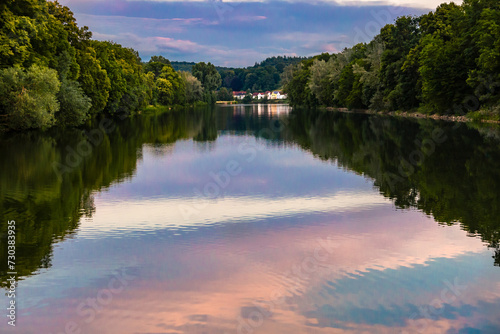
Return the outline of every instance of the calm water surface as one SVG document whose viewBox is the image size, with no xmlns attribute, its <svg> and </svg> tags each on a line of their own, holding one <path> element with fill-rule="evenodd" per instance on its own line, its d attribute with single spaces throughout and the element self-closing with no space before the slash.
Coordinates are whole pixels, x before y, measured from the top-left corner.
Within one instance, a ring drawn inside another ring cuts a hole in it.
<svg viewBox="0 0 500 334">
<path fill-rule="evenodd" d="M 477 128 L 464 124 L 339 113 L 292 110 L 286 105 L 229 106 L 208 110 L 185 110 L 112 122 L 107 133 L 94 127 L 83 130 L 4 135 L 0 141 L 0 271 L 2 288 L 0 333 L 87 333 L 92 334 L 193 333 L 500 333 L 500 132 L 493 128 Z M 18 274 L 16 328 L 8 325 L 7 224 L 11 220 L 17 221 L 16 268 Z"/>
</svg>

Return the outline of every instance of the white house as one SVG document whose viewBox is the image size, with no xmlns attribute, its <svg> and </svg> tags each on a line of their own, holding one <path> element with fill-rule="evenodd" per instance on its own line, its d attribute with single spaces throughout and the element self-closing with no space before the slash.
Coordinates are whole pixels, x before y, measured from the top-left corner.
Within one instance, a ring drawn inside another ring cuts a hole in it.
<svg viewBox="0 0 500 334">
<path fill-rule="evenodd" d="M 287 95 L 282 93 L 281 91 L 273 91 L 270 95 L 269 99 L 276 99 L 280 100 L 288 98 L 287 97 Z"/>
<path fill-rule="evenodd" d="M 264 93 L 258 92 L 260 93 L 254 93 L 251 95 L 253 99 L 257 99 L 260 100 L 266 98 L 270 100 L 272 99 L 275 100 L 282 100 L 287 98 L 287 95 L 280 91 L 276 91 L 270 92 L 272 91 L 268 91 Z M 243 92 L 236 91 L 234 93 L 233 91 L 233 96 L 237 99 L 243 99 L 247 94 L 246 92 L 242 91 Z"/>
<path fill-rule="evenodd" d="M 277 94 L 278 99 L 287 99 L 287 94 L 286 94 L 282 92 L 278 92 L 278 96 Z"/>
<path fill-rule="evenodd" d="M 245 91 L 233 91 L 233 98 L 241 100 L 247 95 L 247 92 Z"/>
</svg>

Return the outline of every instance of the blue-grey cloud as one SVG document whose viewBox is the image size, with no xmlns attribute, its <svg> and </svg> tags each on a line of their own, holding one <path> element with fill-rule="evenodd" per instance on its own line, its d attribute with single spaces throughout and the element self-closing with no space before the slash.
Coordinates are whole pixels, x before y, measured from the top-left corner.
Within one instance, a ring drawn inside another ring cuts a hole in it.
<svg viewBox="0 0 500 334">
<path fill-rule="evenodd" d="M 146 61 L 150 56 L 160 54 L 172 60 L 203 61 L 210 61 L 218 65 L 229 66 L 247 66 L 273 55 L 292 55 L 309 56 L 325 52 L 336 52 L 360 42 L 368 42 L 387 23 L 391 23 L 400 15 L 421 15 L 430 9 L 381 5 L 340 5 L 333 2 L 317 2 L 313 3 L 280 1 L 258 2 L 234 2 L 206 1 L 198 2 L 146 1 L 98 1 L 66 0 L 61 2 L 73 10 L 80 25 L 87 25 L 94 33 L 94 38 L 101 40 L 112 40 L 129 47 L 137 49 Z"/>
</svg>

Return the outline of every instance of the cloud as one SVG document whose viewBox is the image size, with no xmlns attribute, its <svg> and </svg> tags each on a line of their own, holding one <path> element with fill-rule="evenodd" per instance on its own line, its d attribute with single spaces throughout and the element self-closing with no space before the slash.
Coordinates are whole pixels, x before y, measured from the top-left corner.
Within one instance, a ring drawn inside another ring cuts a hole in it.
<svg viewBox="0 0 500 334">
<path fill-rule="evenodd" d="M 217 65 L 234 67 L 249 66 L 270 56 L 283 55 L 311 56 L 325 52 L 333 53 L 361 42 L 368 42 L 385 24 L 393 22 L 400 15 L 420 15 L 429 11 L 422 9 L 382 6 L 380 2 L 358 3 L 351 5 L 344 1 L 337 3 L 330 1 L 304 2 L 292 1 L 243 2 L 199 1 L 180 2 L 174 1 L 104 1 L 62 0 L 62 3 L 70 6 L 80 26 L 85 25 L 89 27 L 96 39 L 109 39 L 138 50 L 143 59 L 147 60 L 150 56 L 160 54 L 172 60 L 199 61 L 209 61 Z"/>
<path fill-rule="evenodd" d="M 140 32 L 142 35 L 150 33 L 180 33 L 197 26 L 204 26 L 218 24 L 214 21 L 210 21 L 203 18 L 169 18 L 161 19 L 146 17 L 134 17 L 118 15 L 103 15 L 81 14 L 76 14 L 79 26 L 86 25 L 92 28 L 93 31 L 105 31 L 108 33 L 120 33 L 126 31 L 131 31 Z"/>
<path fill-rule="evenodd" d="M 251 22 L 263 20 L 265 20 L 268 18 L 265 16 L 234 16 L 236 17 L 232 17 L 231 20 L 239 22 Z"/>
<path fill-rule="evenodd" d="M 337 53 L 341 51 L 333 44 L 327 44 L 323 45 L 323 48 L 326 52 L 331 53 Z"/>
<path fill-rule="evenodd" d="M 318 0 L 314 1 L 298 0 L 223 0 L 209 0 L 208 2 L 216 6 L 234 6 L 240 3 L 267 3 L 276 2 L 299 3 L 328 4 L 346 6 L 364 6 L 368 5 L 375 6 L 398 6 L 434 9 L 445 1 L 439 0 L 422 0 L 418 1 L 408 0 L 387 0 L 383 1 L 379 0 Z M 127 0 L 131 2 L 142 1 L 146 2 L 175 3 L 181 1 L 175 0 Z M 207 2 L 207 0 L 186 0 L 182 2 Z M 463 0 L 454 0 L 455 4 L 461 4 Z"/>
<path fill-rule="evenodd" d="M 145 38 L 131 33 L 124 33 L 115 35 L 95 33 L 94 37 L 99 40 L 106 40 L 113 41 L 128 47 L 132 45 L 136 48 L 147 53 L 152 53 L 165 51 L 174 53 L 191 54 L 210 49 L 207 47 L 188 40 L 177 40 L 172 38 L 156 36 L 146 37 Z"/>
<path fill-rule="evenodd" d="M 147 61 L 150 56 L 160 54 L 165 55 L 172 60 L 191 60 L 197 62 L 204 61 L 208 58 L 217 65 L 231 67 L 242 67 L 247 66 L 252 63 L 255 59 L 264 59 L 277 54 L 281 54 L 289 56 L 296 56 L 286 50 L 270 51 L 255 49 L 238 49 L 222 46 L 213 46 L 200 44 L 189 40 L 184 40 L 158 36 L 142 37 L 132 33 L 113 34 L 108 34 L 94 33 L 94 39 L 106 41 L 112 41 L 120 44 L 126 47 L 132 47 L 140 52 L 142 58 Z"/>
</svg>

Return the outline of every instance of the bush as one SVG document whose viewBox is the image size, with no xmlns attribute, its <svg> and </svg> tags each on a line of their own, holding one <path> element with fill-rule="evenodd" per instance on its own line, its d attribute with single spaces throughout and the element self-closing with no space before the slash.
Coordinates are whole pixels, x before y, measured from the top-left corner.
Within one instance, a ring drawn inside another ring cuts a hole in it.
<svg viewBox="0 0 500 334">
<path fill-rule="evenodd" d="M 220 101 L 233 101 L 234 99 L 232 91 L 225 87 L 222 87 L 217 93 L 217 100 Z"/>
<path fill-rule="evenodd" d="M 88 113 L 91 107 L 91 99 L 85 95 L 78 82 L 70 80 L 62 80 L 61 88 L 57 96 L 60 104 L 60 110 L 56 114 L 56 119 L 58 124 L 66 126 L 77 126 L 82 124 L 87 119 Z"/>
<path fill-rule="evenodd" d="M 243 103 L 248 104 L 252 103 L 253 101 L 252 96 L 250 95 L 246 95 L 242 100 Z"/>
<path fill-rule="evenodd" d="M 59 103 L 56 97 L 61 85 L 56 71 L 45 67 L 40 67 L 36 65 L 32 65 L 26 72 L 22 68 L 12 67 L 0 70 L 0 114 L 5 116 L 7 127 L 15 130 L 35 128 L 47 128 L 51 126 L 55 123 L 54 115 L 59 109 Z"/>
</svg>

